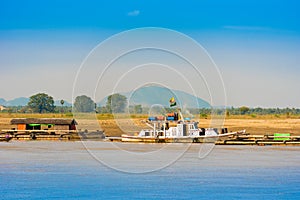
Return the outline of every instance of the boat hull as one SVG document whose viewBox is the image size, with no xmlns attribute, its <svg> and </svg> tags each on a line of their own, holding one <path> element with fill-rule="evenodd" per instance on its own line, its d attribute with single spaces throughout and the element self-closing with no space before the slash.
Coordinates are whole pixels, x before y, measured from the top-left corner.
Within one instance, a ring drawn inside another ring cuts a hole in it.
<svg viewBox="0 0 300 200">
<path fill-rule="evenodd" d="M 244 134 L 245 132 L 245 130 L 242 131 L 234 132 L 224 134 L 220 134 L 215 136 L 193 136 L 173 137 L 166 137 L 162 136 L 158 137 L 144 137 L 138 136 L 122 135 L 121 140 L 123 142 L 131 142 L 150 143 L 214 143 L 220 139 L 225 139 L 232 136 L 237 135 Z"/>
</svg>

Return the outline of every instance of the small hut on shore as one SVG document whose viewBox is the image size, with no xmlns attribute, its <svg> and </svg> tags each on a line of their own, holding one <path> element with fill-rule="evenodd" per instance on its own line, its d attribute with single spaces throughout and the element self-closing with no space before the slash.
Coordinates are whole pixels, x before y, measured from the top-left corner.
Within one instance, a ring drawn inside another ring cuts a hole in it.
<svg viewBox="0 0 300 200">
<path fill-rule="evenodd" d="M 71 130 L 76 130 L 77 121 L 76 123 L 75 119 L 70 119 L 50 118 L 16 118 L 11 120 L 11 124 L 16 125 L 17 125 L 17 130 L 66 130 L 64 131 Z"/>
<path fill-rule="evenodd" d="M 0 106 L 0 111 L 7 110 L 7 108 L 5 106 L 1 105 Z"/>
</svg>

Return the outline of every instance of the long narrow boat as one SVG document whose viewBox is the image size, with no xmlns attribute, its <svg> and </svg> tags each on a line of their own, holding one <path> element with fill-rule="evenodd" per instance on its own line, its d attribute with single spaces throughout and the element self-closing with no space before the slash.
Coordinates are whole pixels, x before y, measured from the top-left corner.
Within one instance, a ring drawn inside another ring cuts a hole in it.
<svg viewBox="0 0 300 200">
<path fill-rule="evenodd" d="M 246 130 L 243 130 L 239 131 L 221 134 L 209 136 L 208 135 L 194 136 L 184 136 L 172 137 L 160 136 L 156 137 L 152 136 L 142 136 L 140 135 L 134 136 L 123 134 L 121 137 L 121 141 L 124 142 L 134 142 L 153 143 L 160 143 L 158 142 L 165 143 L 213 143 L 220 139 L 225 139 L 231 137 L 235 135 L 241 135 L 246 133 Z"/>
</svg>

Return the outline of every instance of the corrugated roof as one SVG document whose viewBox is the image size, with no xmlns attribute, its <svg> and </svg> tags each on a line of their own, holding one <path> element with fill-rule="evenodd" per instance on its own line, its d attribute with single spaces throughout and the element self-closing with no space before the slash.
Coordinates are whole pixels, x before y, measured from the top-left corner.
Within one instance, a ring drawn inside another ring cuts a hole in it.
<svg viewBox="0 0 300 200">
<path fill-rule="evenodd" d="M 73 125 L 73 124 L 77 125 L 77 121 L 76 123 L 75 119 L 69 119 L 51 118 L 16 118 L 11 120 L 11 124 L 48 124 L 65 125 Z"/>
</svg>

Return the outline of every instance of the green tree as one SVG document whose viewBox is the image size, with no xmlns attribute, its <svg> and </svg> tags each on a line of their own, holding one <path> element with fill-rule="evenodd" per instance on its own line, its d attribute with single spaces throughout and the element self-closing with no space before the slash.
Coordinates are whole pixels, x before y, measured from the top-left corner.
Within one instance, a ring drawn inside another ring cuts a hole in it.
<svg viewBox="0 0 300 200">
<path fill-rule="evenodd" d="M 96 102 L 95 104 L 94 102 L 94 109 L 96 113 L 100 113 L 99 112 L 97 108 L 98 107 Z"/>
<path fill-rule="evenodd" d="M 126 96 L 124 96 L 120 94 L 116 93 L 117 94 L 110 95 L 108 96 L 106 104 L 106 108 L 109 113 L 120 113 L 125 112 L 126 104 L 127 104 L 127 100 Z"/>
<path fill-rule="evenodd" d="M 226 117 L 229 117 L 230 115 L 230 114 L 229 110 L 226 110 Z"/>
<path fill-rule="evenodd" d="M 63 107 L 64 103 L 65 103 L 63 99 L 60 101 L 61 106 L 61 110 L 62 114 L 64 111 Z"/>
<path fill-rule="evenodd" d="M 55 108 L 54 103 L 53 97 L 49 96 L 48 94 L 42 93 L 38 93 L 38 94 L 31 96 L 29 101 L 27 105 L 28 107 L 29 108 L 34 112 L 42 113 L 47 112 L 53 112 Z"/>
<path fill-rule="evenodd" d="M 239 108 L 240 113 L 243 115 L 245 114 L 250 110 L 249 107 L 243 106 Z"/>
<path fill-rule="evenodd" d="M 82 96 L 78 96 L 75 98 L 74 107 L 75 111 L 80 112 L 93 112 L 95 109 L 95 102 L 89 97 L 85 95 L 80 95 Z"/>
<path fill-rule="evenodd" d="M 134 108 L 134 113 L 140 114 L 141 112 L 142 114 L 143 108 L 142 110 L 142 105 L 135 105 Z"/>
</svg>

